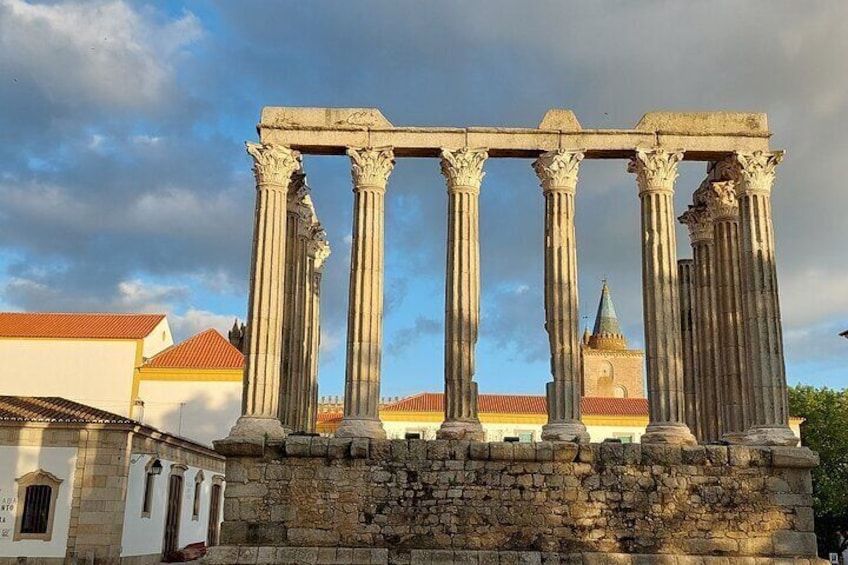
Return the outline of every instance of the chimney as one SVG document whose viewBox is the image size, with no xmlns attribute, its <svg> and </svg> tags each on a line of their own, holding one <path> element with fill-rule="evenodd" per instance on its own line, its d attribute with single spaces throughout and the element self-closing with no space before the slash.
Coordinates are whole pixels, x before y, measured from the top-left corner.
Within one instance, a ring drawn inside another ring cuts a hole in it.
<svg viewBox="0 0 848 565">
<path fill-rule="evenodd" d="M 143 423 L 144 413 L 144 402 L 140 399 L 134 400 L 131 408 L 130 419 L 134 420 L 140 423 Z"/>
</svg>

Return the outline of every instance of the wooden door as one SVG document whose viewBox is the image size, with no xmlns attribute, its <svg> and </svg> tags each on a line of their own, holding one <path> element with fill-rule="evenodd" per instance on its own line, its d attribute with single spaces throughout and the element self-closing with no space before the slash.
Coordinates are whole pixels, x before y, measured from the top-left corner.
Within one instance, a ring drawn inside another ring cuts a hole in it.
<svg viewBox="0 0 848 565">
<path fill-rule="evenodd" d="M 179 475 L 171 475 L 169 483 L 169 491 L 166 518 L 163 545 L 163 560 L 169 561 L 173 553 L 178 550 L 181 507 L 183 482 L 183 477 Z"/>
<path fill-rule="evenodd" d="M 211 488 L 211 497 L 208 521 L 207 538 L 207 547 L 218 545 L 220 505 L 221 489 L 221 484 L 213 484 Z"/>
</svg>

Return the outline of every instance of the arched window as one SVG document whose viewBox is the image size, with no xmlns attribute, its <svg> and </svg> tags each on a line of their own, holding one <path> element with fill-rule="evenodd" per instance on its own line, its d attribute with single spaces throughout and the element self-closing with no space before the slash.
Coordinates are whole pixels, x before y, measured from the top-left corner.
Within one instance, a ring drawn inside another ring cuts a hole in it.
<svg viewBox="0 0 848 565">
<path fill-rule="evenodd" d="M 141 516 L 143 518 L 150 518 L 154 498 L 155 486 L 155 479 L 161 472 L 163 467 L 161 461 L 155 457 L 151 457 L 146 466 L 146 473 Z"/>
<path fill-rule="evenodd" d="M 33 540 L 50 541 L 52 536 L 52 530 L 59 487 L 63 481 L 50 473 L 41 469 L 17 478 L 18 488 L 18 500 L 22 502 L 17 505 L 16 524 L 13 540 Z"/>
<path fill-rule="evenodd" d="M 204 479 L 203 471 L 199 470 L 195 476 L 194 495 L 192 511 L 192 520 L 199 520 L 201 501 L 201 492 Z"/>
<path fill-rule="evenodd" d="M 614 397 L 619 398 L 628 398 L 628 393 L 626 388 L 622 385 L 616 385 L 614 388 Z"/>
</svg>

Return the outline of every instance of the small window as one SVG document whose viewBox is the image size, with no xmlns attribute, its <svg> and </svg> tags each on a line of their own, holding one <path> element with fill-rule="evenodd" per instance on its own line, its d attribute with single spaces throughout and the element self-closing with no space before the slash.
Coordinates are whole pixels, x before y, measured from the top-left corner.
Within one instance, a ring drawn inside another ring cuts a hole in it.
<svg viewBox="0 0 848 565">
<path fill-rule="evenodd" d="M 613 436 L 614 438 L 619 440 L 623 444 L 627 443 L 625 444 L 633 443 L 633 434 L 614 433 Z"/>
<path fill-rule="evenodd" d="M 18 507 L 14 540 L 33 540 L 50 541 L 52 536 L 52 528 L 59 487 L 63 481 L 50 473 L 42 470 L 38 470 L 23 476 L 17 480 L 19 486 L 18 495 L 19 500 L 24 501 Z"/>
<path fill-rule="evenodd" d="M 156 458 L 152 456 L 146 467 L 146 476 L 143 497 L 141 518 L 150 518 L 155 494 L 155 480 L 162 470 L 162 463 Z"/>
<path fill-rule="evenodd" d="M 627 388 L 622 385 L 616 385 L 614 389 L 614 397 L 619 398 L 626 398 L 628 397 Z"/>
<path fill-rule="evenodd" d="M 519 439 L 519 442 L 525 443 L 529 443 L 534 441 L 534 433 L 531 431 L 517 431 L 516 435 Z"/>
<path fill-rule="evenodd" d="M 199 520 L 201 501 L 201 495 L 202 485 L 204 478 L 202 470 L 197 472 L 195 479 L 194 495 L 192 515 L 192 520 Z"/>
</svg>

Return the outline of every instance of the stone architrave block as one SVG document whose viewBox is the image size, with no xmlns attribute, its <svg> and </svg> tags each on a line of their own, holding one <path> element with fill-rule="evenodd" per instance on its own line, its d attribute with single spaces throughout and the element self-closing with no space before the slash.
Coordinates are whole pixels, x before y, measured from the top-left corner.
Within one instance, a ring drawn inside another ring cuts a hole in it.
<svg viewBox="0 0 848 565">
<path fill-rule="evenodd" d="M 589 444 L 580 445 L 573 442 L 552 442 L 553 456 L 553 462 L 570 463 L 578 460 L 581 462 L 592 463 L 594 460 L 594 452 Z M 588 461 L 583 459 L 588 457 Z"/>
<path fill-rule="evenodd" d="M 774 467 L 785 468 L 813 468 L 818 466 L 820 462 L 818 454 L 806 447 L 787 447 L 780 446 L 772 448 L 772 463 Z"/>
<path fill-rule="evenodd" d="M 817 550 L 816 537 L 814 533 L 808 532 L 797 532 L 788 530 L 775 532 L 772 537 L 775 555 L 793 557 L 795 556 L 800 557 L 815 555 Z"/>
<path fill-rule="evenodd" d="M 449 457 L 450 452 L 449 445 L 449 440 L 432 440 L 427 442 L 426 458 L 430 460 L 440 461 L 447 460 Z"/>
<path fill-rule="evenodd" d="M 311 438 L 307 436 L 287 436 L 285 444 L 285 452 L 288 457 L 310 457 L 310 448 Z"/>
<path fill-rule="evenodd" d="M 391 442 L 391 459 L 396 462 L 400 462 L 405 461 L 409 458 L 409 446 L 408 441 L 404 440 L 395 440 Z"/>
<path fill-rule="evenodd" d="M 482 461 L 489 460 L 490 456 L 490 444 L 487 442 L 472 442 L 469 447 L 469 459 L 477 461 Z"/>
<path fill-rule="evenodd" d="M 368 438 L 355 438 L 351 440 L 350 451 L 350 457 L 356 459 L 365 459 L 369 457 L 369 444 L 370 442 Z"/>
<path fill-rule="evenodd" d="M 370 446 L 369 458 L 374 460 L 385 461 L 391 460 L 391 448 L 392 440 L 384 439 L 371 439 Z"/>
<path fill-rule="evenodd" d="M 504 442 L 494 442 L 490 444 L 490 458 L 494 461 L 514 461 L 514 448 L 515 444 Z"/>
<path fill-rule="evenodd" d="M 450 440 L 449 447 L 449 458 L 459 461 L 464 461 L 468 459 L 470 446 L 473 442 L 466 440 Z"/>
<path fill-rule="evenodd" d="M 328 458 L 332 460 L 345 459 L 350 458 L 352 438 L 335 438 L 329 438 L 327 453 Z"/>
<path fill-rule="evenodd" d="M 642 446 L 642 464 L 647 465 L 677 465 L 682 463 L 682 446 L 672 446 L 648 444 Z"/>
<path fill-rule="evenodd" d="M 309 453 L 311 457 L 319 457 L 323 458 L 328 456 L 329 438 L 323 437 L 312 437 L 310 444 L 310 449 Z"/>
<path fill-rule="evenodd" d="M 532 443 L 517 443 L 513 445 L 513 461 L 531 462 L 535 461 L 536 453 L 535 445 Z"/>
<path fill-rule="evenodd" d="M 535 461 L 540 462 L 548 462 L 553 461 L 553 446 L 552 442 L 548 441 L 543 441 L 535 443 Z"/>
</svg>

